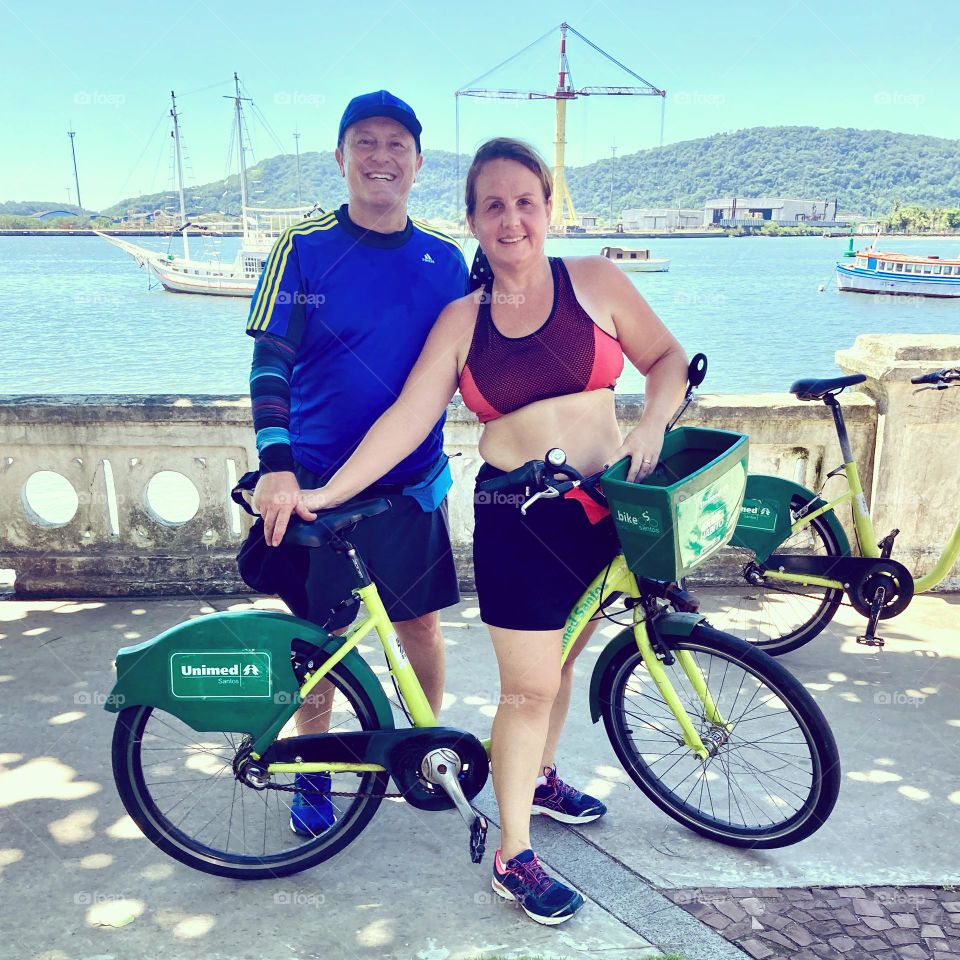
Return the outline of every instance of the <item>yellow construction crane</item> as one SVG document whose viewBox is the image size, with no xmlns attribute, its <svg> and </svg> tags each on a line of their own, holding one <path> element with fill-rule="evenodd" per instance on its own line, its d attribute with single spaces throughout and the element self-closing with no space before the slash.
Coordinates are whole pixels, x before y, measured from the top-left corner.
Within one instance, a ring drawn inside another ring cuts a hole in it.
<svg viewBox="0 0 960 960">
<path fill-rule="evenodd" d="M 556 131 L 553 175 L 554 191 L 551 226 L 559 230 L 576 224 L 576 215 L 565 177 L 566 115 L 567 102 L 582 96 L 602 95 L 607 96 L 661 96 L 661 116 L 660 141 L 662 147 L 664 112 L 667 92 L 656 87 L 595 44 L 564 21 L 560 26 L 560 59 L 558 80 L 556 90 L 552 92 L 481 88 L 475 86 L 552 35 L 555 28 L 489 71 L 455 92 L 456 121 L 457 187 L 459 198 L 459 111 L 460 97 L 467 96 L 488 98 L 542 100 L 551 99 L 556 101 Z M 642 86 L 586 86 L 578 89 L 574 86 L 566 50 L 567 32 L 573 34 L 593 49 L 639 82 Z"/>
</svg>

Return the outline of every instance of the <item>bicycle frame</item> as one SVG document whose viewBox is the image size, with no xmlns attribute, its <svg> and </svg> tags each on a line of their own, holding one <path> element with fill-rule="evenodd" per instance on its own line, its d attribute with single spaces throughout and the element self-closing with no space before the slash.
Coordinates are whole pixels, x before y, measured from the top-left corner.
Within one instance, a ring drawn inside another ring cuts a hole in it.
<svg viewBox="0 0 960 960">
<path fill-rule="evenodd" d="M 561 664 L 565 662 L 576 641 L 586 626 L 596 615 L 605 601 L 614 593 L 623 593 L 632 597 L 639 597 L 641 592 L 635 576 L 628 566 L 624 554 L 620 554 L 594 578 L 570 613 L 564 629 Z M 649 672 L 680 728 L 687 747 L 701 759 L 706 759 L 709 753 L 673 686 L 653 648 L 640 607 L 633 607 L 633 630 L 638 649 Z M 711 698 L 701 671 L 688 651 L 673 651 L 675 656 L 691 683 L 705 709 L 705 714 L 712 723 L 727 726 Z"/>
<path fill-rule="evenodd" d="M 435 726 L 437 721 L 412 667 L 404 654 L 375 585 L 371 584 L 355 590 L 369 614 L 345 634 L 341 646 L 304 683 L 300 690 L 301 701 L 305 699 L 323 677 L 372 631 L 376 631 L 384 650 L 392 674 L 415 727 Z M 561 664 L 565 663 L 577 639 L 608 598 L 618 592 L 639 598 L 640 589 L 622 554 L 595 577 L 569 615 L 562 640 Z M 699 757 L 704 760 L 709 753 L 653 649 L 640 606 L 633 608 L 633 629 L 638 648 L 653 679 L 678 723 L 685 743 Z M 384 771 L 381 765 L 369 763 L 339 763 L 301 762 L 297 763 L 273 763 L 268 766 L 268 773 L 367 772 Z M 676 651 L 675 655 L 701 701 L 711 722 L 726 726 L 711 698 L 701 671 L 688 651 Z M 291 709 L 291 716 L 300 705 Z"/>
<path fill-rule="evenodd" d="M 311 674 L 299 690 L 302 703 L 320 681 L 366 637 L 375 630 L 383 648 L 392 674 L 415 727 L 435 726 L 437 721 L 414 670 L 403 651 L 375 585 L 371 583 L 354 591 L 363 603 L 368 615 L 348 630 L 340 647 Z M 276 763 L 268 765 L 268 773 L 359 772 L 385 771 L 381 765 L 370 763 L 318 763 L 303 762 L 299 763 Z M 298 703 L 291 711 L 291 716 L 300 707 Z"/>
<path fill-rule="evenodd" d="M 833 414 L 844 461 L 843 470 L 847 484 L 847 491 L 821 507 L 805 515 L 792 525 L 791 532 L 795 534 L 819 516 L 835 509 L 844 502 L 851 501 L 854 525 L 861 557 L 879 559 L 882 555 L 869 509 L 839 404 L 835 400 L 828 404 Z M 960 522 L 958 522 L 932 570 L 924 576 L 914 581 L 914 593 L 922 593 L 931 590 L 944 579 L 960 556 Z M 769 578 L 839 589 L 845 589 L 841 582 L 820 577 L 781 573 L 770 569 L 765 575 Z"/>
</svg>

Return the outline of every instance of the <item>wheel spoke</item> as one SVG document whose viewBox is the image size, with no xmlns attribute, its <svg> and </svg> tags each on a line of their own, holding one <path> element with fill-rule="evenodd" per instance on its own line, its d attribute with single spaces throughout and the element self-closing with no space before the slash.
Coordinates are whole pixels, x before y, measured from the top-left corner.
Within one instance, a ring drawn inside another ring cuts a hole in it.
<svg viewBox="0 0 960 960">
<path fill-rule="evenodd" d="M 630 758 L 628 773 L 651 788 L 680 822 L 694 822 L 715 832 L 761 837 L 781 831 L 801 829 L 820 795 L 814 738 L 790 697 L 809 698 L 805 691 L 786 694 L 787 687 L 774 686 L 758 668 L 747 665 L 754 659 L 690 641 L 676 643 L 690 654 L 727 729 L 716 747 L 712 736 L 719 728 L 706 717 L 705 703 L 677 661 L 667 670 L 670 682 L 712 754 L 702 761 L 680 738 L 678 723 L 636 653 L 625 658 L 604 711 L 620 746 Z M 661 729 L 667 717 L 676 731 Z M 733 650 L 738 649 L 735 638 L 726 638 Z M 771 669 L 783 670 L 767 659 Z"/>
</svg>

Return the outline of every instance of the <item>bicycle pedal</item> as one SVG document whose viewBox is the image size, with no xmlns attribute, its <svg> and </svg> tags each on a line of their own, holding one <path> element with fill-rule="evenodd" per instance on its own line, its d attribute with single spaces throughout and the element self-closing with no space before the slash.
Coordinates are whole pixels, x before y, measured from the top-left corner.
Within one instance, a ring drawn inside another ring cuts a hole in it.
<svg viewBox="0 0 960 960">
<path fill-rule="evenodd" d="M 478 864 L 482 862 L 483 857 L 485 850 L 485 844 L 488 826 L 487 820 L 483 817 L 478 815 L 475 818 L 471 826 L 470 833 L 470 849 L 471 859 L 473 863 Z"/>
<path fill-rule="evenodd" d="M 855 641 L 859 644 L 873 647 L 882 648 L 885 646 L 885 641 L 879 637 L 858 636 Z"/>
</svg>

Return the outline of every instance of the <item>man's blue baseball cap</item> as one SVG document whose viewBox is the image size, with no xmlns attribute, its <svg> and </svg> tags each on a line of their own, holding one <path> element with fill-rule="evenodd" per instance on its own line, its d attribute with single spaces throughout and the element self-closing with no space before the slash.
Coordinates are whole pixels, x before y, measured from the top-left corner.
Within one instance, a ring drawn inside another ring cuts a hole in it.
<svg viewBox="0 0 960 960">
<path fill-rule="evenodd" d="M 338 145 L 342 144 L 346 129 L 359 121 L 373 117 L 386 117 L 399 123 L 409 131 L 415 140 L 417 152 L 421 153 L 420 137 L 422 126 L 411 107 L 405 102 L 384 89 L 376 92 L 360 95 L 352 99 L 347 106 L 341 118 L 338 134 Z"/>
</svg>

